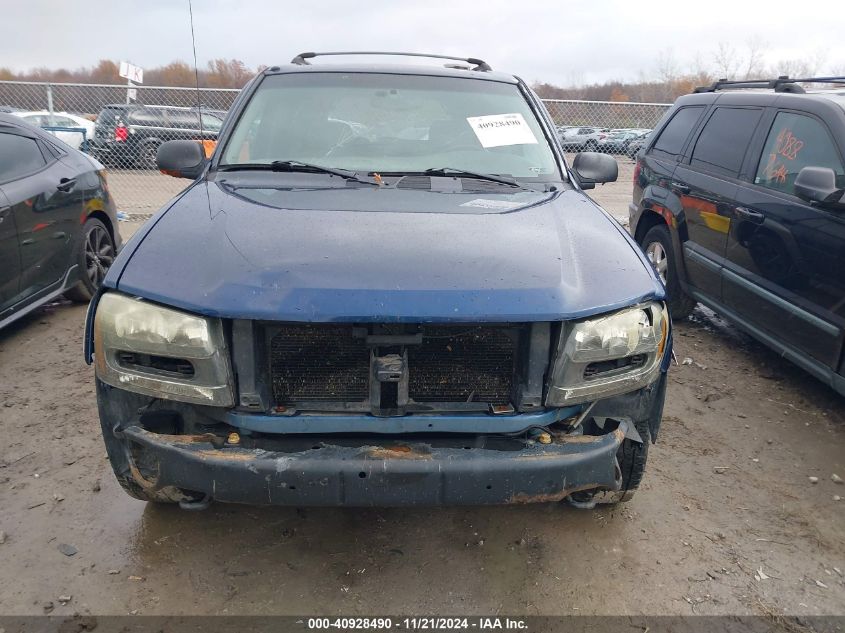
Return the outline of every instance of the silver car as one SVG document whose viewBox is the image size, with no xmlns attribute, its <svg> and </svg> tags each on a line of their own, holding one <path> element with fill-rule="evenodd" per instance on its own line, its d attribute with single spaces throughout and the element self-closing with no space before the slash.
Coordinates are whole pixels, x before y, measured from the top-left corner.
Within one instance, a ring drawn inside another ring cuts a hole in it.
<svg viewBox="0 0 845 633">
<path fill-rule="evenodd" d="M 559 137 L 563 148 L 567 151 L 595 151 L 599 141 L 607 132 L 605 128 L 589 127 L 570 127 L 560 132 Z"/>
</svg>

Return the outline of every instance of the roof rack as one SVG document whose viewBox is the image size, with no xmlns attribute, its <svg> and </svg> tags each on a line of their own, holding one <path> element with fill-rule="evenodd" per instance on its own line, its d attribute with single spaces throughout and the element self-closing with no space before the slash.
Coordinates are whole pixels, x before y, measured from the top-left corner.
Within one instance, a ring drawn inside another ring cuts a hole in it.
<svg viewBox="0 0 845 633">
<path fill-rule="evenodd" d="M 820 83 L 845 84 L 845 77 L 790 78 L 786 76 L 781 76 L 776 79 L 744 80 L 729 81 L 725 79 L 721 79 L 708 86 L 694 88 L 694 93 L 703 93 L 726 89 L 766 88 L 772 89 L 776 92 L 789 93 L 806 93 L 799 83 Z"/>
<path fill-rule="evenodd" d="M 321 56 L 371 55 L 421 57 L 464 62 L 475 66 L 471 70 L 484 72 L 493 70 L 484 60 L 476 58 L 466 58 L 435 54 L 431 54 L 400 52 L 364 51 L 343 51 L 341 52 L 307 52 L 301 53 L 292 59 L 291 63 L 297 65 L 308 65 L 311 63 L 306 60 Z"/>
</svg>

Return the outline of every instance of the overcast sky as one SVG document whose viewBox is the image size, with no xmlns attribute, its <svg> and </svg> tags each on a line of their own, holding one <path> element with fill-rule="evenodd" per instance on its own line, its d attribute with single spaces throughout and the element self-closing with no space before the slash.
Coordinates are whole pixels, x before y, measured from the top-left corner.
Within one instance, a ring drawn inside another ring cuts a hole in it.
<svg viewBox="0 0 845 633">
<path fill-rule="evenodd" d="M 521 75 L 527 81 L 541 80 L 561 84 L 656 76 L 658 55 L 670 49 L 682 70 L 698 55 L 706 65 L 711 62 L 718 41 L 731 42 L 739 53 L 752 35 L 765 42 L 769 61 L 824 54 L 826 70 L 845 71 L 845 39 L 842 35 L 842 3 L 838 0 L 820 0 L 751 2 L 747 0 L 620 0 L 589 0 L 578 2 L 558 0 L 433 0 L 410 2 L 403 0 L 193 0 L 198 57 L 201 64 L 214 57 L 239 58 L 251 67 L 288 62 L 296 52 L 314 50 L 403 50 L 483 57 L 495 68 Z M 71 6 L 54 0 L 30 0 L 8 4 L 0 21 L 0 64 L 18 71 L 40 66 L 73 68 L 94 65 L 99 59 L 128 60 L 143 67 L 153 67 L 176 59 L 191 60 L 190 30 L 187 0 L 84 0 Z"/>
</svg>

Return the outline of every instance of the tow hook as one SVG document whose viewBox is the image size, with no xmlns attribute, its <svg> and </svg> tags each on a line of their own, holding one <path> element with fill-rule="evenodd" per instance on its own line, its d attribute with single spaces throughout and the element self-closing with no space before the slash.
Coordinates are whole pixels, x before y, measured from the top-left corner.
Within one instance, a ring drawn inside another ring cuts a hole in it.
<svg viewBox="0 0 845 633">
<path fill-rule="evenodd" d="M 594 509 L 597 504 L 594 493 L 584 492 L 577 492 L 566 497 L 566 501 L 571 505 L 577 508 L 582 509 L 590 510 Z"/>
<path fill-rule="evenodd" d="M 210 506 L 212 499 L 210 495 L 206 494 L 201 498 L 197 500 L 179 500 L 179 506 L 182 510 L 191 511 L 200 511 L 205 510 Z"/>
</svg>

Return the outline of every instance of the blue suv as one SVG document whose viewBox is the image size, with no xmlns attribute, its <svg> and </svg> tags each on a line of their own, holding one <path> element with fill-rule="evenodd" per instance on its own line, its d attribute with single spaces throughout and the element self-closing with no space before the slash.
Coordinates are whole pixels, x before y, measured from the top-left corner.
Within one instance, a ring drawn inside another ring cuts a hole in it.
<svg viewBox="0 0 845 633">
<path fill-rule="evenodd" d="M 86 329 L 86 360 L 95 364 L 97 395 L 104 439 L 117 480 L 135 498 L 202 509 L 213 500 L 244 503 L 342 506 L 517 503 L 565 500 L 584 506 L 628 500 L 642 479 L 649 443 L 657 439 L 672 341 L 663 286 L 635 241 L 583 191 L 617 177 L 617 163 L 608 156 L 584 152 L 567 167 L 552 121 L 536 95 L 518 77 L 494 72 L 482 60 L 448 58 L 450 66 L 311 64 L 316 53 L 303 53 L 289 65 L 266 68 L 245 87 L 229 114 L 210 159 L 196 141 L 169 141 L 157 150 L 160 170 L 194 181 L 129 240 L 90 306 Z"/>
</svg>

